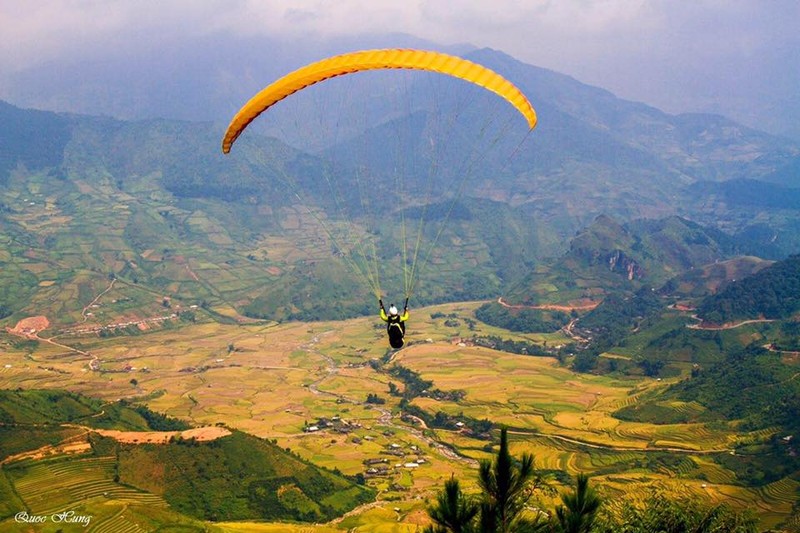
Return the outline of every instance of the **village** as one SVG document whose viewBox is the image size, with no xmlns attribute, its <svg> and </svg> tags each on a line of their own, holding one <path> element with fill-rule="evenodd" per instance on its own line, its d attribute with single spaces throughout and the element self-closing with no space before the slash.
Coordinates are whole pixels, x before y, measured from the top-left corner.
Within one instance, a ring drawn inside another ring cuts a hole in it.
<svg viewBox="0 0 800 533">
<path fill-rule="evenodd" d="M 370 457 L 363 460 L 364 467 L 363 478 L 388 477 L 400 469 L 416 469 L 426 464 L 428 459 L 421 449 L 416 445 L 401 444 L 397 442 L 392 442 L 383 447 L 380 453 L 381 457 Z M 359 423 L 345 420 L 338 416 L 329 417 L 321 417 L 311 424 L 306 424 L 302 431 L 306 433 L 313 433 L 328 432 L 342 434 L 349 434 L 357 430 L 366 429 Z M 361 436 L 354 435 L 348 440 L 355 444 L 360 444 L 365 441 L 375 441 L 377 436 L 368 434 Z M 391 430 L 387 429 L 382 432 L 383 437 L 390 439 L 396 434 Z"/>
</svg>

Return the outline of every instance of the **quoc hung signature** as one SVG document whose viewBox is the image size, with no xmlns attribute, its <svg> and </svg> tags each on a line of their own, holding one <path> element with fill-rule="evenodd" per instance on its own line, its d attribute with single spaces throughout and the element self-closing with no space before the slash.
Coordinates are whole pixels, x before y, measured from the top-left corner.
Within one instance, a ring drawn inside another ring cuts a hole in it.
<svg viewBox="0 0 800 533">
<path fill-rule="evenodd" d="M 80 515 L 72 511 L 67 511 L 56 513 L 49 515 L 33 515 L 23 511 L 15 514 L 15 521 L 19 523 L 38 524 L 43 524 L 47 522 L 70 524 L 79 524 L 86 528 L 89 525 L 92 517 L 88 515 Z"/>
</svg>

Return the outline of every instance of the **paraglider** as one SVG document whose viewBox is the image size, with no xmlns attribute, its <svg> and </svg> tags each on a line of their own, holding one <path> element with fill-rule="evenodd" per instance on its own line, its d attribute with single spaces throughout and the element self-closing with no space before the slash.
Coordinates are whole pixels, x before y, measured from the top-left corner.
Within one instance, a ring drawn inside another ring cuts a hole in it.
<svg viewBox="0 0 800 533">
<path fill-rule="evenodd" d="M 537 116 L 526 96 L 511 82 L 499 74 L 481 65 L 456 56 L 431 51 L 407 49 L 381 49 L 352 52 L 324 59 L 302 67 L 278 79 L 253 96 L 233 117 L 222 139 L 222 152 L 227 154 L 248 125 L 260 115 L 282 100 L 308 87 L 331 78 L 364 71 L 387 69 L 403 69 L 434 72 L 460 79 L 492 92 L 508 102 L 524 119 L 530 132 L 537 124 Z M 409 317 L 408 305 L 418 273 L 417 260 L 424 227 L 420 221 L 413 252 L 406 254 L 405 215 L 401 204 L 402 231 L 402 266 L 405 284 L 405 303 L 402 315 L 393 304 L 387 313 L 382 301 L 377 264 L 377 252 L 374 244 L 364 246 L 362 240 L 349 234 L 340 240 L 359 249 L 364 266 L 349 258 L 346 249 L 334 234 L 333 225 L 312 213 L 351 269 L 368 283 L 379 302 L 381 319 L 386 322 L 390 343 L 394 349 L 404 346 L 406 323 Z M 428 261 L 430 252 L 439 237 L 453 207 L 452 203 L 423 263 Z M 402 178 L 398 178 L 399 197 L 404 203 Z M 456 199 L 463 187 L 463 181 L 454 189 Z M 372 259 L 367 258 L 366 247 L 371 248 Z M 287 186 L 292 187 L 291 180 L 287 178 Z M 294 196 L 300 197 L 295 189 Z M 362 204 L 370 205 L 362 199 Z"/>
<path fill-rule="evenodd" d="M 381 299 L 379 299 L 380 313 L 380 318 L 387 323 L 387 331 L 389 338 L 390 346 L 395 349 L 400 349 L 404 345 L 405 329 L 406 331 L 405 322 L 411 317 L 408 308 L 408 301 L 407 299 L 404 306 L 403 315 L 399 314 L 397 307 L 392 303 L 387 314 Z"/>
</svg>

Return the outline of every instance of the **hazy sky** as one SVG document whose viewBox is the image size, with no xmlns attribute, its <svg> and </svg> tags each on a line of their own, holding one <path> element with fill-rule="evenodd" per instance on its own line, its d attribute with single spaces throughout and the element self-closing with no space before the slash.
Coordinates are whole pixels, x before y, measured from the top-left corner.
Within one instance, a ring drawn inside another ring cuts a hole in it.
<svg viewBox="0 0 800 533">
<path fill-rule="evenodd" d="M 622 97 L 652 104 L 670 112 L 702 110 L 723 111 L 716 101 L 737 102 L 741 109 L 756 95 L 766 95 L 760 106 L 780 106 L 780 100 L 796 99 L 800 82 L 800 0 L 462 0 L 43 0 L 0 0 L 0 71 L 11 72 L 51 60 L 94 57 L 120 50 L 134 54 L 143 47 L 163 46 L 198 35 L 222 32 L 284 36 L 299 42 L 308 35 L 325 36 L 360 33 L 406 33 L 446 45 L 464 43 L 500 49 L 525 62 L 566 73 L 586 83 L 601 86 Z"/>
</svg>

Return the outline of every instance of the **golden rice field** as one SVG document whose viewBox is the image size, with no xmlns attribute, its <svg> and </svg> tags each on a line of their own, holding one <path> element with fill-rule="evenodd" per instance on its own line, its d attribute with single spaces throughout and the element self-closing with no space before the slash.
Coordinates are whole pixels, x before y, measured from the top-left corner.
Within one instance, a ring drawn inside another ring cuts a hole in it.
<svg viewBox="0 0 800 533">
<path fill-rule="evenodd" d="M 63 388 L 110 400 L 139 397 L 152 409 L 202 425 L 223 423 L 261 437 L 270 438 L 318 464 L 350 474 L 365 473 L 365 460 L 385 458 L 387 450 L 400 450 L 405 455 L 389 456 L 389 473 L 367 477 L 367 482 L 379 489 L 379 500 L 327 525 L 297 526 L 293 531 L 411 532 L 426 523 L 425 504 L 452 474 L 459 478 L 467 491 L 475 491 L 476 461 L 493 457 L 487 442 L 457 431 L 426 429 L 399 419 L 398 398 L 389 395 L 389 381 L 402 386 L 399 380 L 372 368 L 368 362 L 388 354 L 385 333 L 376 317 L 337 322 L 227 325 L 204 323 L 141 335 L 100 339 L 96 337 L 53 339 L 81 351 L 42 342 L 31 353 L 4 341 L 0 353 L 0 388 Z M 534 453 L 537 468 L 592 474 L 602 493 L 611 500 L 623 494 L 646 499 L 654 487 L 675 494 L 757 508 L 766 528 L 789 516 L 799 483 L 788 478 L 755 490 L 736 486 L 734 475 L 714 462 L 706 453 L 728 450 L 737 439 L 757 439 L 765 435 L 736 435 L 699 424 L 658 425 L 620 421 L 610 415 L 616 409 L 634 403 L 643 392 L 668 383 L 643 379 L 629 380 L 573 373 L 552 358 L 523 356 L 458 344 L 458 339 L 488 334 L 556 343 L 565 341 L 557 335 L 515 335 L 477 324 L 472 332 L 463 319 L 458 327 L 447 327 L 442 319 L 430 318 L 433 311 L 469 319 L 478 303 L 462 303 L 412 311 L 407 347 L 393 355 L 392 362 L 411 368 L 440 390 L 464 389 L 466 397 L 458 403 L 419 397 L 413 403 L 425 410 L 488 420 L 509 427 L 512 454 Z M 215 526 L 222 531 L 287 531 L 287 524 L 222 523 Z M 304 427 L 335 417 L 352 425 L 347 434 L 325 430 L 305 432 Z M 659 450 L 670 455 L 668 465 L 651 461 Z M 382 406 L 365 403 L 369 393 L 387 400 Z M 409 460 L 419 461 L 417 467 L 404 467 Z M 92 359 L 101 371 L 88 369 Z M 442 443 L 458 451 L 448 453 Z M 697 409 L 690 405 L 675 408 Z"/>
</svg>

